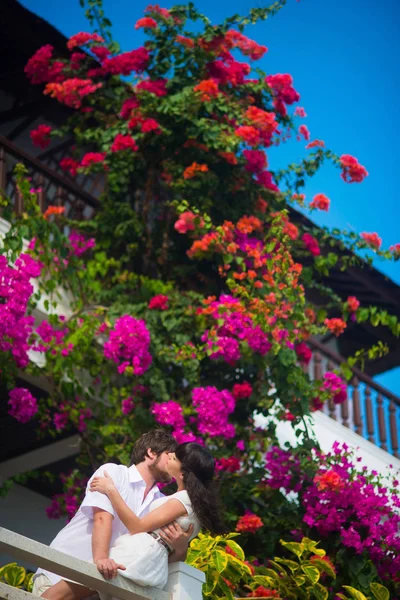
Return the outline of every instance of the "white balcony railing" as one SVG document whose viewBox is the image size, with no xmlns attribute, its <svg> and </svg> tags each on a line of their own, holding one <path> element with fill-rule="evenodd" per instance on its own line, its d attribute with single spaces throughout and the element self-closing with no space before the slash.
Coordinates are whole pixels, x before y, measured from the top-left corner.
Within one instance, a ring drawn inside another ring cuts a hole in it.
<svg viewBox="0 0 400 600">
<path fill-rule="evenodd" d="M 168 582 L 164 590 L 148 587 L 142 587 L 119 575 L 115 579 L 108 581 L 103 578 L 94 565 L 78 559 L 56 550 L 36 541 L 4 528 L 0 528 L 0 551 L 8 554 L 19 560 L 27 562 L 44 568 L 64 577 L 75 581 L 90 588 L 122 600 L 202 600 L 202 585 L 206 579 L 204 573 L 182 562 L 170 563 Z M 0 582 L 0 600 L 33 600 L 37 597 L 25 591 Z"/>
</svg>

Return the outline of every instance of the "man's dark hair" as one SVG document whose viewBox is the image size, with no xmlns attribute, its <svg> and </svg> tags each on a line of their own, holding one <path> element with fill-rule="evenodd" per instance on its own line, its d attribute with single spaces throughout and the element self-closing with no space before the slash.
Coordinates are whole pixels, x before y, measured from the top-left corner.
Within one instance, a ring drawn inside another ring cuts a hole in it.
<svg viewBox="0 0 400 600">
<path fill-rule="evenodd" d="M 173 452 L 175 451 L 178 445 L 176 441 L 172 435 L 161 429 L 154 429 L 142 435 L 135 443 L 132 452 L 131 459 L 131 463 L 136 465 L 144 461 L 146 456 L 148 456 L 148 449 L 150 449 L 157 455 L 159 455 L 166 451 Z"/>
</svg>

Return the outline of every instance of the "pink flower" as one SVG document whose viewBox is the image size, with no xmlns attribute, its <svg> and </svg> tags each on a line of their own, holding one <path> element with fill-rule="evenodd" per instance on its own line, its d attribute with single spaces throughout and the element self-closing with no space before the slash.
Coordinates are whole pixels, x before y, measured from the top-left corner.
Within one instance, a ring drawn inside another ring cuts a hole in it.
<svg viewBox="0 0 400 600">
<path fill-rule="evenodd" d="M 193 406 L 197 412 L 198 416 L 198 429 L 201 434 L 211 437 L 221 436 L 228 439 L 232 438 L 235 434 L 235 427 L 228 422 L 228 417 L 233 411 L 235 407 L 235 399 L 228 390 L 219 391 L 214 386 L 207 386 L 209 387 L 193 388 L 192 395 Z"/>
<path fill-rule="evenodd" d="M 359 164 L 358 160 L 354 157 L 350 155 L 345 154 L 340 157 L 340 163 L 342 168 L 342 172 L 341 176 L 344 181 L 349 183 L 358 182 L 362 182 L 365 177 L 368 176 L 368 172 L 366 170 L 363 166 Z"/>
<path fill-rule="evenodd" d="M 93 42 L 104 43 L 104 39 L 96 33 L 80 32 L 70 37 L 67 43 L 67 46 L 70 51 L 74 49 L 74 48 L 78 46 L 82 46 L 88 44 L 89 42 Z"/>
<path fill-rule="evenodd" d="M 132 367 L 134 375 L 141 375 L 147 371 L 153 361 L 149 351 L 150 341 L 150 333 L 147 328 L 144 320 L 134 318 L 129 315 L 124 315 L 116 321 L 114 328 L 110 332 L 109 339 L 104 345 L 104 353 L 105 357 L 114 361 L 118 366 L 119 372 L 123 373 L 128 366 Z"/>
<path fill-rule="evenodd" d="M 133 398 L 131 397 L 129 397 L 121 401 L 121 410 L 124 415 L 127 415 L 131 413 L 134 408 Z"/>
<path fill-rule="evenodd" d="M 304 139 L 308 141 L 310 138 L 310 133 L 306 125 L 303 124 L 302 126 L 301 124 L 298 130 L 299 134 L 300 135 L 304 137 Z"/>
<path fill-rule="evenodd" d="M 218 470 L 222 470 L 230 473 L 234 473 L 240 470 L 241 466 L 240 460 L 236 457 L 235 456 L 231 456 L 231 457 L 219 459 L 216 463 L 216 469 Z"/>
<path fill-rule="evenodd" d="M 195 230 L 196 219 L 198 222 L 198 226 L 202 227 L 203 223 L 203 219 L 194 213 L 190 211 L 186 211 L 180 215 L 179 219 L 175 222 L 174 226 L 175 230 L 182 234 L 187 233 L 187 231 Z"/>
<path fill-rule="evenodd" d="M 157 423 L 163 426 L 172 426 L 173 428 L 178 430 L 185 427 L 185 422 L 181 405 L 171 399 L 170 401 L 157 404 L 157 403 L 153 405 L 151 411 L 154 416 Z"/>
<path fill-rule="evenodd" d="M 149 51 L 146 48 L 142 47 L 135 50 L 121 54 L 120 55 L 105 59 L 102 65 L 103 70 L 108 73 L 115 75 L 130 75 L 132 71 L 140 73 L 147 67 L 150 57 Z"/>
<path fill-rule="evenodd" d="M 60 431 L 64 430 L 68 423 L 68 415 L 64 412 L 60 412 L 62 413 L 55 413 L 53 417 L 53 421 L 56 431 Z"/>
<path fill-rule="evenodd" d="M 104 152 L 88 152 L 90 153 L 86 153 L 82 159 L 80 164 L 80 168 L 87 168 L 94 164 L 101 163 L 103 163 L 106 157 L 106 153 Z"/>
<path fill-rule="evenodd" d="M 303 242 L 307 251 L 311 253 L 313 256 L 317 256 L 321 254 L 321 251 L 318 244 L 317 240 L 312 236 L 308 233 L 304 233 L 301 239 L 302 239 Z"/>
<path fill-rule="evenodd" d="M 243 155 L 247 162 L 246 161 L 245 169 L 253 173 L 259 173 L 263 171 L 267 166 L 267 160 L 265 152 L 261 150 L 244 150 Z"/>
<path fill-rule="evenodd" d="M 159 97 L 165 96 L 167 94 L 166 85 L 167 81 L 166 79 L 152 80 L 148 79 L 141 82 L 136 86 L 136 90 L 144 90 L 155 95 Z"/>
<path fill-rule="evenodd" d="M 38 411 L 37 401 L 26 388 L 14 388 L 9 393 L 9 399 L 8 403 L 10 406 L 8 413 L 22 423 L 27 423 Z"/>
<path fill-rule="evenodd" d="M 295 116 L 304 117 L 306 117 L 307 116 L 303 107 L 296 107 L 294 113 Z"/>
</svg>

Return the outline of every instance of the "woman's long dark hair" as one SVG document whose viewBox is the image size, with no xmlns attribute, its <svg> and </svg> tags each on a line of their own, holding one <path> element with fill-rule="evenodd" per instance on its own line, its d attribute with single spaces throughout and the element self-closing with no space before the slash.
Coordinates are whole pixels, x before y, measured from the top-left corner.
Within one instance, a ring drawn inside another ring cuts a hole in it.
<svg viewBox="0 0 400 600">
<path fill-rule="evenodd" d="M 215 468 L 215 463 L 214 459 L 208 450 L 196 443 L 188 442 L 179 445 L 175 452 L 176 457 L 182 463 L 182 471 L 187 492 L 191 501 L 193 509 L 200 522 L 201 526 L 213 534 L 225 533 L 226 529 L 220 515 L 218 499 L 215 487 L 213 480 Z"/>
</svg>

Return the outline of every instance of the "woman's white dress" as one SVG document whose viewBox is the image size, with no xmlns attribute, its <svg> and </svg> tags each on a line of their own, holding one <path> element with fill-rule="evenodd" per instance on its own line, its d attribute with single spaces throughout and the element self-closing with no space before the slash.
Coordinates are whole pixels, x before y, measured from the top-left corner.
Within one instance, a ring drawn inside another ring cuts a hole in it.
<svg viewBox="0 0 400 600">
<path fill-rule="evenodd" d="M 125 566 L 127 570 L 120 570 L 119 574 L 142 586 L 153 586 L 161 589 L 166 585 L 168 577 L 168 550 L 148 533 L 133 534 L 125 534 L 118 538 L 110 551 L 110 558 Z M 201 528 L 200 523 L 193 510 L 187 491 L 183 490 L 171 495 L 156 499 L 151 505 L 149 513 L 171 499 L 179 500 L 187 511 L 187 515 L 175 519 L 185 531 L 192 523 L 195 528 L 190 540 L 198 534 Z M 156 534 L 160 530 L 155 530 Z"/>
</svg>

